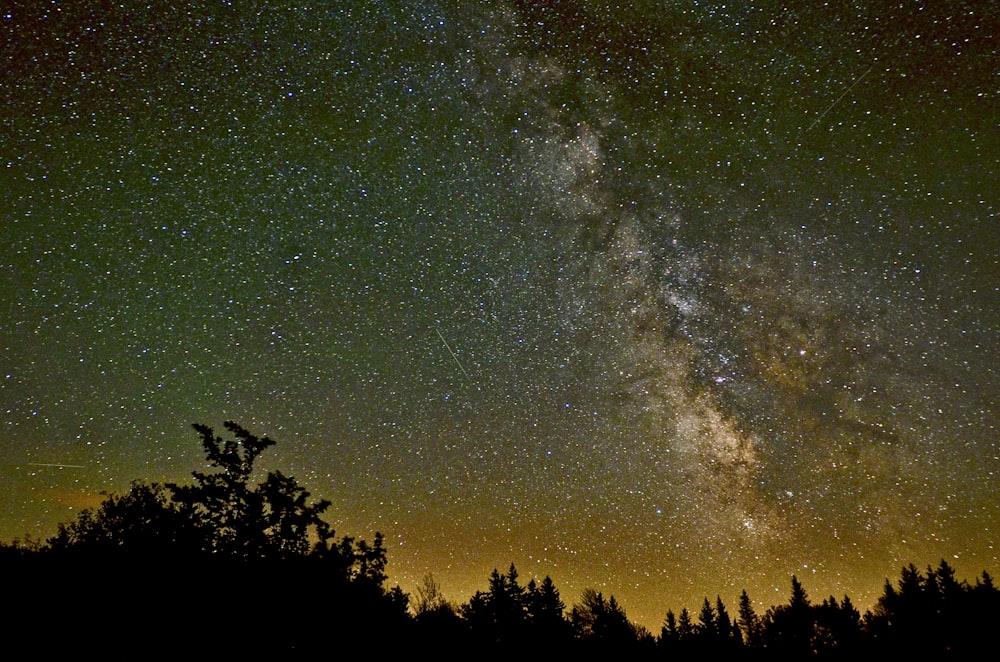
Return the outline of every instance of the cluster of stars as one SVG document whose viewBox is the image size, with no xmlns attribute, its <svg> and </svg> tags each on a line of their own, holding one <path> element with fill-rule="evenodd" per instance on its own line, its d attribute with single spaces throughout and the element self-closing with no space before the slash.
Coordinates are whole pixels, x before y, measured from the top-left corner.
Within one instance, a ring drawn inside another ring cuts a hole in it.
<svg viewBox="0 0 1000 662">
<path fill-rule="evenodd" d="M 524 3 L 392 3 L 344 8 L 283 7 L 259 13 L 228 2 L 172 8 L 160 14 L 108 4 L 43 4 L 0 14 L 14 76 L 3 104 L 4 272 L 0 414 L 8 449 L 0 463 L 0 536 L 39 536 L 136 478 L 182 482 L 201 459 L 189 423 L 231 420 L 280 440 L 263 469 L 279 467 L 334 504 L 329 513 L 339 533 L 387 536 L 391 576 L 409 589 L 433 572 L 453 601 L 470 597 L 495 566 L 552 576 L 570 603 L 587 585 L 617 595 L 632 617 L 655 630 L 666 608 L 695 607 L 706 594 L 733 601 L 743 587 L 765 604 L 805 568 L 818 592 L 848 593 L 862 606 L 902 564 L 957 557 L 963 573 L 994 572 L 1000 463 L 996 398 L 998 267 L 995 120 L 996 11 L 952 1 L 901 16 L 900 9 L 789 8 L 779 3 L 620 8 L 596 0 L 567 6 Z"/>
</svg>

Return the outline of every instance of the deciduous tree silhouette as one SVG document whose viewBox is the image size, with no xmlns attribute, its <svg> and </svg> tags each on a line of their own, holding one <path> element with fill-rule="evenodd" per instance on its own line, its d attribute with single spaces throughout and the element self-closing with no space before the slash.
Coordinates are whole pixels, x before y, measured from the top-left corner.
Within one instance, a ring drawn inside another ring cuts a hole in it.
<svg viewBox="0 0 1000 662">
<path fill-rule="evenodd" d="M 345 536 L 338 540 L 321 515 L 331 505 L 327 500 L 311 501 L 309 493 L 294 478 L 273 470 L 259 484 L 253 482 L 256 459 L 275 442 L 267 437 L 258 437 L 230 420 L 225 425 L 232 438 L 220 438 L 207 426 L 195 424 L 210 471 L 194 471 L 192 485 L 134 483 L 126 495 L 108 495 L 98 508 L 84 511 L 72 522 L 60 526 L 41 556 L 48 575 L 71 578 L 65 584 L 72 596 L 87 596 L 97 614 L 131 599 L 136 606 L 118 617 L 124 647 L 131 639 L 163 640 L 163 646 L 184 646 L 197 631 L 192 628 L 166 637 L 158 625 L 193 607 L 184 601 L 197 594 L 198 617 L 212 622 L 211 632 L 218 637 L 206 641 L 205 652 L 284 653 L 320 645 L 303 637 L 331 627 L 344 639 L 358 639 L 372 627 L 385 631 L 402 628 L 408 619 L 408 596 L 397 587 L 386 590 L 386 551 L 381 533 L 376 533 L 372 544 Z M 240 632 L 247 621 L 267 623 L 252 645 L 249 639 L 234 639 L 223 633 Z M 66 614 L 86 611 L 72 600 L 64 599 Z"/>
<path fill-rule="evenodd" d="M 318 544 L 326 543 L 333 534 L 321 515 L 330 505 L 330 501 L 306 502 L 310 494 L 293 479 L 277 471 L 269 473 L 264 481 L 255 488 L 249 484 L 256 460 L 262 451 L 276 443 L 266 435 L 260 439 L 233 421 L 226 421 L 225 426 L 235 438 L 226 440 L 215 435 L 213 428 L 195 423 L 209 465 L 221 470 L 213 473 L 193 472 L 195 485 L 166 484 L 173 500 L 190 519 L 201 535 L 204 551 L 244 559 L 276 559 L 304 555 L 312 545 L 310 535 L 314 535 Z M 367 548 L 360 551 L 362 563 L 367 564 Z"/>
<path fill-rule="evenodd" d="M 456 658 L 463 654 L 467 654 L 471 647 L 468 628 L 459 615 L 456 607 L 446 599 L 440 587 L 432 574 L 427 574 L 416 588 L 413 603 L 415 633 L 414 638 L 414 649 L 433 650 L 436 657 L 447 659 Z"/>
<path fill-rule="evenodd" d="M 594 627 L 598 617 L 606 610 L 606 602 L 601 593 L 592 588 L 586 588 L 582 591 L 580 602 L 573 606 L 570 615 L 570 619 L 576 636 L 581 639 L 586 639 L 594 635 Z"/>
<path fill-rule="evenodd" d="M 72 552 L 78 555 L 103 556 L 127 554 L 133 556 L 186 557 L 198 551 L 199 543 L 197 530 L 192 521 L 170 499 L 169 492 L 161 485 L 135 481 L 125 495 L 105 494 L 105 499 L 97 509 L 85 509 L 71 523 L 59 524 L 56 535 L 48 540 L 48 550 L 58 553 Z"/>
<path fill-rule="evenodd" d="M 442 593 L 440 587 L 432 574 L 425 575 L 421 583 L 416 589 L 416 594 L 413 604 L 413 609 L 416 616 L 420 617 L 428 614 L 432 614 L 447 610 L 453 611 L 453 609 Z"/>
</svg>

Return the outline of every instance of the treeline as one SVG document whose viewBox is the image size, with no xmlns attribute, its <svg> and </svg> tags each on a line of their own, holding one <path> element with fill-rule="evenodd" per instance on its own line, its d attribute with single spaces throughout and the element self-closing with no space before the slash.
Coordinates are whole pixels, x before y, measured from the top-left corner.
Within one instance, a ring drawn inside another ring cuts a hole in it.
<svg viewBox="0 0 1000 662">
<path fill-rule="evenodd" d="M 745 590 L 733 614 L 720 598 L 705 599 L 697 613 L 668 611 L 657 634 L 631 622 L 615 598 L 589 589 L 568 609 L 550 577 L 522 582 L 513 563 L 504 573 L 494 569 L 485 588 L 460 605 L 447 601 L 431 575 L 410 595 L 387 585 L 387 554 L 380 534 L 371 542 L 337 535 L 321 517 L 330 502 L 314 500 L 295 479 L 274 471 L 256 486 L 250 482 L 256 457 L 274 442 L 227 421 L 232 440 L 218 437 L 211 428 L 196 425 L 211 473 L 194 472 L 192 485 L 134 483 L 125 495 L 108 495 L 98 509 L 84 511 L 44 543 L 25 541 L 0 546 L 0 574 L 8 615 L 0 621 L 0 630 L 17 648 L 43 655 L 97 653 L 103 656 L 155 659 L 211 655 L 288 656 L 310 655 L 337 656 L 360 649 L 377 659 L 392 654 L 428 653 L 444 659 L 566 656 L 661 660 L 718 659 L 846 659 L 854 657 L 915 655 L 946 660 L 965 660 L 996 649 L 990 629 L 1000 615 L 1000 593 L 985 570 L 973 585 L 959 580 L 945 560 L 923 572 L 909 565 L 894 584 L 888 580 L 876 605 L 862 614 L 847 596 L 814 602 L 794 576 L 788 602 L 758 614 Z"/>
<path fill-rule="evenodd" d="M 793 575 L 788 602 L 758 614 L 745 590 L 733 615 L 718 596 L 713 602 L 706 597 L 696 615 L 683 608 L 678 614 L 668 610 L 658 634 L 630 622 L 621 604 L 589 588 L 568 612 L 550 578 L 521 585 L 514 565 L 504 575 L 494 569 L 486 591 L 477 592 L 470 601 L 457 607 L 444 600 L 431 577 L 425 580 L 413 601 L 417 630 L 428 640 L 454 642 L 453 652 L 486 650 L 518 657 L 527 652 L 573 652 L 627 659 L 660 660 L 732 659 L 737 660 L 839 660 L 878 655 L 893 659 L 904 656 L 944 660 L 980 659 L 984 651 L 996 651 L 992 629 L 1000 612 L 1000 594 L 986 571 L 973 585 L 956 580 L 954 570 L 944 561 L 923 573 L 909 564 L 895 586 L 887 580 L 876 606 L 862 615 L 847 595 L 839 600 L 832 596 L 813 604 L 801 583 Z"/>
</svg>

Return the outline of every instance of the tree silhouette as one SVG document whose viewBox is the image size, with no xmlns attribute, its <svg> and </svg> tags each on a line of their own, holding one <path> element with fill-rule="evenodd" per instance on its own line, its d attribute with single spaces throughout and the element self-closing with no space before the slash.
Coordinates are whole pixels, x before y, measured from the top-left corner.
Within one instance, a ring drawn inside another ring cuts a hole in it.
<svg viewBox="0 0 1000 662">
<path fill-rule="evenodd" d="M 615 650 L 622 651 L 633 650 L 639 639 L 636 628 L 628 619 L 624 610 L 613 596 L 606 600 L 600 592 L 588 588 L 583 591 L 580 602 L 571 609 L 570 619 L 578 638 L 596 652 Z"/>
<path fill-rule="evenodd" d="M 661 627 L 660 640 L 661 642 L 672 643 L 676 643 L 678 639 L 677 619 L 672 610 L 668 609 Z"/>
<path fill-rule="evenodd" d="M 932 594 L 927 590 L 926 579 L 913 563 L 903 567 L 896 589 L 886 578 L 882 596 L 878 599 L 873 614 L 869 619 L 869 628 L 884 647 L 888 650 L 909 653 L 915 653 L 921 650 L 930 651 L 934 648 L 931 636 L 936 617 Z"/>
<path fill-rule="evenodd" d="M 558 590 L 549 576 L 545 576 L 540 584 L 533 579 L 527 584 L 524 597 L 527 615 L 528 637 L 531 645 L 547 649 L 553 649 L 566 645 L 571 638 L 572 630 L 565 616 L 566 606 L 562 600 Z"/>
<path fill-rule="evenodd" d="M 679 640 L 684 643 L 687 643 L 692 641 L 695 635 L 695 629 L 688 610 L 685 607 L 680 613 L 677 626 L 677 632 Z"/>
<path fill-rule="evenodd" d="M 386 551 L 384 547 L 384 536 L 379 532 L 375 532 L 372 545 L 368 545 L 364 540 L 359 540 L 356 545 L 356 569 L 352 576 L 353 581 L 363 582 L 375 587 L 382 587 L 387 579 L 385 571 L 387 560 Z"/>
<path fill-rule="evenodd" d="M 472 648 L 468 636 L 469 630 L 465 622 L 461 619 L 455 606 L 446 599 L 439 585 L 432 574 L 427 574 L 416 588 L 412 606 L 414 614 L 414 649 L 434 650 L 436 657 L 455 658 Z"/>
<path fill-rule="evenodd" d="M 221 471 L 211 473 L 193 472 L 195 485 L 166 484 L 173 500 L 192 521 L 194 526 L 201 534 L 204 551 L 245 559 L 272 559 L 299 556 L 310 550 L 312 533 L 321 545 L 332 536 L 332 532 L 321 516 L 331 503 L 325 500 L 308 504 L 309 493 L 292 478 L 284 476 L 280 471 L 270 472 L 263 483 L 254 488 L 249 485 L 255 462 L 262 451 L 276 443 L 268 437 L 259 438 L 231 420 L 224 424 L 235 438 L 226 440 L 216 436 L 212 428 L 198 424 L 193 425 L 200 435 L 208 463 Z"/>
<path fill-rule="evenodd" d="M 596 620 L 606 609 L 606 602 L 601 593 L 592 588 L 585 588 L 582 593 L 580 602 L 572 607 L 570 618 L 576 637 L 584 640 L 593 637 Z"/>
<path fill-rule="evenodd" d="M 615 646 L 627 647 L 638 640 L 635 626 L 629 621 L 624 609 L 618 603 L 613 594 L 607 602 L 607 606 L 594 623 L 595 635 L 599 641 Z"/>
<path fill-rule="evenodd" d="M 920 572 L 912 563 L 904 567 L 895 587 L 887 578 L 882 593 L 873 610 L 865 615 L 864 624 L 869 635 L 870 647 L 885 655 L 927 655 L 942 659 L 967 659 L 980 649 L 995 646 L 992 629 L 1000 612 L 1000 593 L 994 587 L 988 573 L 984 573 L 974 586 L 956 580 L 954 569 L 942 559 L 936 569 L 928 567 L 926 574 Z"/>
<path fill-rule="evenodd" d="M 303 639 L 307 633 L 331 628 L 346 640 L 360 640 L 368 629 L 403 630 L 408 620 L 408 596 L 398 587 L 386 590 L 386 552 L 382 535 L 377 532 L 372 543 L 347 537 L 336 540 L 332 528 L 320 517 L 330 504 L 327 500 L 311 501 L 309 493 L 292 477 L 273 470 L 258 485 L 252 482 L 256 459 L 275 441 L 254 435 L 234 422 L 226 421 L 230 439 L 218 438 L 210 427 L 195 424 L 210 471 L 194 471 L 192 485 L 134 483 L 125 495 L 107 495 L 99 508 L 82 511 L 73 522 L 61 525 L 39 555 L 45 576 L 62 577 L 73 596 L 89 596 L 93 610 L 66 598 L 61 602 L 66 614 L 110 612 L 112 604 L 126 604 L 126 596 L 140 595 L 136 607 L 119 617 L 119 626 L 131 633 L 120 642 L 162 640 L 162 646 L 182 647 L 191 643 L 196 627 L 166 639 L 157 625 L 184 613 L 198 613 L 200 626 L 216 635 L 205 652 L 260 654 L 307 650 L 319 644 Z M 246 623 L 266 623 L 255 643 L 221 634 L 246 631 Z M 192 612 L 191 596 L 196 596 L 197 611 Z"/>
<path fill-rule="evenodd" d="M 527 612 L 524 587 L 519 584 L 517 570 L 512 562 L 506 574 L 502 574 L 496 568 L 492 571 L 487 592 L 477 592 L 469 602 L 462 607 L 461 614 L 468 623 L 480 644 L 495 649 L 505 650 L 513 647 L 524 635 Z"/>
<path fill-rule="evenodd" d="M 804 657 L 813 654 L 813 644 L 814 626 L 813 613 L 806 591 L 794 574 L 791 580 L 791 594 L 788 604 L 772 608 L 765 617 L 764 636 L 765 646 L 778 654 L 789 657 Z"/>
<path fill-rule="evenodd" d="M 58 525 L 57 534 L 48 540 L 49 550 L 59 553 L 66 553 L 72 550 L 75 554 L 103 555 L 186 556 L 198 550 L 197 530 L 193 523 L 170 499 L 168 492 L 162 485 L 133 482 L 129 491 L 123 495 L 105 494 L 105 499 L 97 509 L 86 509 L 72 522 Z"/>
<path fill-rule="evenodd" d="M 697 639 L 697 633 L 695 625 L 691 618 L 691 614 L 687 608 L 682 608 L 677 618 L 676 633 L 675 642 L 672 647 L 680 659 L 685 659 L 694 655 L 696 651 L 700 650 Z"/>
<path fill-rule="evenodd" d="M 727 656 L 733 654 L 739 647 L 742 641 L 739 634 L 739 630 L 734 625 L 720 596 L 717 597 L 714 605 L 705 597 L 698 615 L 698 621 L 694 628 L 694 638 L 697 649 L 710 656 Z"/>
<path fill-rule="evenodd" d="M 965 599 L 965 612 L 967 616 L 965 623 L 965 632 L 959 634 L 955 639 L 960 639 L 956 654 L 974 655 L 974 651 L 996 646 L 994 632 L 1000 612 L 1000 591 L 994 585 L 992 577 L 984 570 L 980 577 L 976 579 L 975 585 L 968 587 Z"/>
<path fill-rule="evenodd" d="M 696 627 L 696 631 L 699 638 L 705 643 L 710 643 L 714 644 L 718 638 L 718 631 L 715 611 L 706 596 L 698 616 L 698 623 Z"/>
<path fill-rule="evenodd" d="M 422 582 L 416 589 L 416 596 L 413 602 L 413 607 L 415 615 L 419 617 L 444 611 L 453 611 L 453 609 L 442 593 L 440 587 L 432 574 L 424 575 Z"/>
<path fill-rule="evenodd" d="M 740 595 L 738 611 L 738 626 L 742 632 L 742 637 L 746 645 L 751 649 L 757 650 L 762 646 L 763 640 L 763 633 L 761 621 L 754 609 L 746 590 L 743 590 Z"/>
<path fill-rule="evenodd" d="M 814 608 L 814 629 L 811 648 L 819 655 L 830 656 L 835 653 L 840 657 L 857 654 L 860 650 L 863 633 L 860 614 L 846 594 L 840 603 L 833 595 Z"/>
</svg>

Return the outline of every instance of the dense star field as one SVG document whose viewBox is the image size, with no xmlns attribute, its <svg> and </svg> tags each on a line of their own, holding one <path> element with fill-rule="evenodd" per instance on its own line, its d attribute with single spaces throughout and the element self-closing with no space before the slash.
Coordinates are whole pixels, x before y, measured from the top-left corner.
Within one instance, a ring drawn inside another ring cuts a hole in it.
<svg viewBox="0 0 1000 662">
<path fill-rule="evenodd" d="M 279 468 L 334 504 L 327 517 L 341 535 L 386 534 L 390 579 L 410 591 L 430 572 L 453 602 L 484 588 L 491 569 L 515 563 L 522 577 L 551 575 L 570 605 L 587 586 L 615 595 L 631 618 L 657 631 L 666 609 L 696 608 L 705 595 L 733 604 L 743 587 L 762 606 L 786 601 L 792 573 L 817 597 L 848 594 L 863 609 L 905 562 L 925 566 L 944 558 L 965 578 L 1000 570 L 1000 374 L 1000 130 L 1000 8 L 988 2 L 665 2 L 399 2 L 15 2 L 3 11 L 0 183 L 2 208 L 0 538 L 41 537 L 133 479 L 184 481 L 202 462 L 192 422 L 218 426 L 227 418 L 279 440 L 262 469 Z"/>
</svg>

